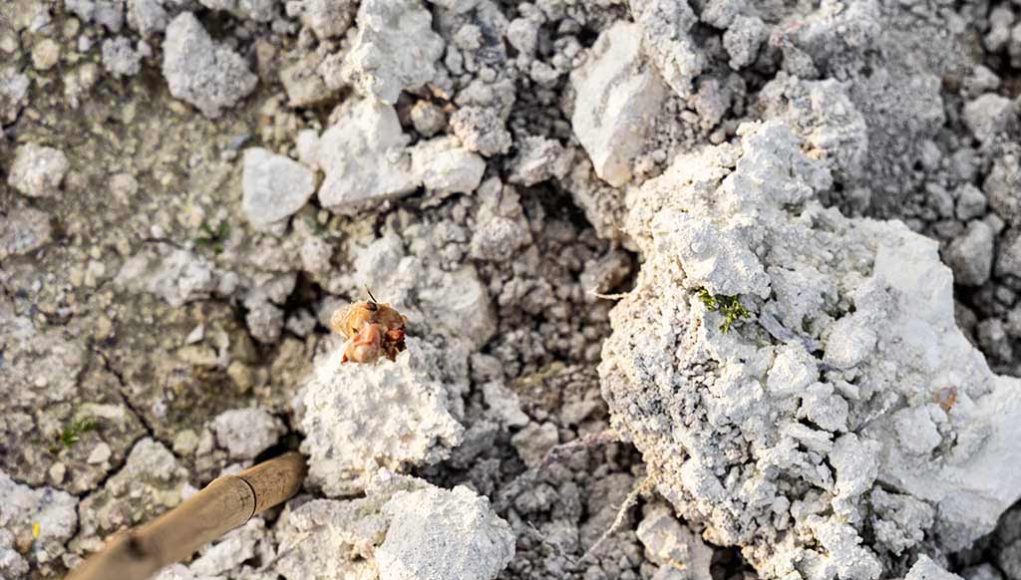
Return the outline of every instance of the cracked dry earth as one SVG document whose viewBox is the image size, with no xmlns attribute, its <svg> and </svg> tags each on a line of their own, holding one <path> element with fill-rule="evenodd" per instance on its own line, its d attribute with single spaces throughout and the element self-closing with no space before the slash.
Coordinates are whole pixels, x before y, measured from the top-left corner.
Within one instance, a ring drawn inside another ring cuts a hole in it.
<svg viewBox="0 0 1021 580">
<path fill-rule="evenodd" d="M 1021 580 L 1021 353 L 1021 81 L 1021 7 L 1012 0 L 813 0 L 0 0 L 0 578 L 58 578 L 101 547 L 105 538 L 172 508 L 215 478 L 292 448 L 308 457 L 310 472 L 302 493 L 158 575 L 160 580 L 379 579 L 383 580 L 598 579 Z M 366 297 L 366 288 L 407 316 L 407 352 L 371 365 L 342 364 L 343 339 L 327 330 L 336 308 Z"/>
</svg>

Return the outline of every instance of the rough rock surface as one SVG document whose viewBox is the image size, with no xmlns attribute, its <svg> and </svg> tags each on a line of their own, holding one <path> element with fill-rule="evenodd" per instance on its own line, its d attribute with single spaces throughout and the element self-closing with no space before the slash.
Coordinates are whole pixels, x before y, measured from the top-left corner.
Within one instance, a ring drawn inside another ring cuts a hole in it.
<svg viewBox="0 0 1021 580">
<path fill-rule="evenodd" d="M 949 572 L 939 565 L 926 555 L 921 555 L 905 576 L 905 580 L 956 580 L 961 577 Z"/>
<path fill-rule="evenodd" d="M 159 296 L 172 306 L 180 306 L 190 301 L 210 296 L 219 287 L 213 266 L 206 260 L 189 251 L 161 246 L 150 250 L 141 252 L 125 262 L 116 279 L 118 283 L 129 289 L 146 291 Z"/>
<path fill-rule="evenodd" d="M 223 110 L 232 107 L 241 99 L 251 93 L 257 82 L 257 77 L 250 72 L 244 59 L 230 48 L 215 42 L 192 13 L 184 12 L 167 25 L 162 71 L 172 95 L 195 106 L 208 117 L 215 118 L 221 115 Z"/>
<path fill-rule="evenodd" d="M 452 193 L 469 193 L 477 189 L 481 182 L 486 166 L 481 156 L 464 149 L 456 138 L 443 137 L 419 143 L 411 150 L 412 171 L 428 190 Z"/>
<path fill-rule="evenodd" d="M 434 64 L 443 53 L 443 41 L 431 28 L 432 17 L 419 0 L 362 0 L 357 15 L 358 34 L 351 50 L 345 59 L 343 74 L 348 81 L 365 95 L 391 104 L 395 103 L 402 90 L 416 87 L 430 80 L 436 72 Z"/>
<path fill-rule="evenodd" d="M 662 504 L 653 504 L 646 507 L 646 511 L 636 530 L 637 536 L 644 546 L 649 559 L 660 567 L 659 576 L 670 578 L 690 578 L 696 580 L 707 580 L 712 578 L 710 568 L 713 552 L 698 536 L 679 522 L 670 507 Z"/>
<path fill-rule="evenodd" d="M 601 35 L 586 63 L 572 74 L 572 83 L 578 96 L 574 106 L 573 129 L 592 161 L 596 174 L 611 185 L 620 186 L 626 183 L 631 175 L 631 164 L 641 150 L 650 119 L 656 115 L 665 91 L 657 73 L 640 59 L 641 36 L 636 24 L 618 23 Z"/>
<path fill-rule="evenodd" d="M 382 507 L 382 513 L 390 522 L 384 541 L 376 550 L 376 558 L 381 580 L 426 580 L 444 578 L 463 578 L 467 580 L 492 580 L 509 563 L 514 553 L 514 536 L 507 523 L 492 513 L 487 499 L 478 496 L 466 487 L 460 486 L 448 491 L 432 488 L 398 492 Z"/>
<path fill-rule="evenodd" d="M 272 446 L 283 432 L 283 426 L 279 420 L 262 409 L 238 409 L 225 412 L 214 419 L 211 426 L 220 446 L 227 449 L 232 459 L 254 459 L 258 454 Z"/>
<path fill-rule="evenodd" d="M 302 208 L 315 191 L 316 181 L 314 173 L 299 163 L 261 148 L 250 148 L 245 151 L 242 185 L 243 191 L 242 208 L 250 222 L 257 227 L 265 227 L 286 219 Z"/>
<path fill-rule="evenodd" d="M 799 141 L 783 123 L 743 126 L 740 141 L 678 157 L 665 173 L 629 195 L 627 228 L 646 258 L 635 289 L 612 311 L 613 335 L 606 341 L 600 372 L 616 428 L 642 451 L 658 489 L 684 519 L 705 527 L 705 539 L 720 545 L 736 545 L 764 577 L 780 577 L 797 572 L 809 578 L 879 578 L 890 556 L 918 543 L 921 533 L 906 543 L 896 534 L 863 535 L 863 531 L 889 522 L 898 527 L 916 525 L 946 551 L 960 550 L 993 529 L 1000 514 L 1019 497 L 1021 473 L 1015 469 L 1021 398 L 1016 380 L 993 375 L 981 355 L 955 327 L 950 271 L 939 263 L 935 244 L 894 222 L 849 219 L 814 202 L 817 193 L 832 186 L 828 169 L 804 155 Z M 875 509 L 876 494 L 889 491 L 899 502 L 927 512 L 922 519 L 903 520 L 902 509 Z M 727 322 L 718 301 L 735 296 L 749 313 Z"/>
<path fill-rule="evenodd" d="M 7 180 L 9 184 L 23 194 L 30 197 L 50 197 L 57 194 L 61 183 L 69 168 L 69 163 L 63 152 L 51 147 L 44 147 L 28 144 L 18 148 Z"/>
<path fill-rule="evenodd" d="M 80 519 L 78 532 L 75 541 L 79 548 L 89 551 L 96 551 L 101 547 L 104 540 L 117 531 L 145 522 L 169 508 L 176 507 L 182 500 L 182 493 L 187 482 L 187 473 L 168 449 L 160 443 L 147 438 L 139 441 L 131 450 L 123 469 L 108 480 L 102 489 L 83 498 L 79 507 Z"/>
<path fill-rule="evenodd" d="M 29 254 L 49 243 L 52 238 L 52 228 L 49 217 L 46 213 L 30 208 L 12 211 L 9 215 L 0 217 L 0 260 L 15 255 Z"/>
<path fill-rule="evenodd" d="M 132 47 L 129 39 L 121 37 L 105 40 L 102 46 L 102 57 L 104 68 L 116 77 L 123 76 L 132 76 L 140 73 L 142 55 Z"/>
<path fill-rule="evenodd" d="M 313 160 L 326 174 L 318 193 L 318 199 L 322 205 L 338 213 L 351 214 L 383 201 L 407 194 L 414 190 L 417 184 L 411 170 L 410 155 L 407 150 L 408 138 L 402 131 L 396 112 L 388 105 L 369 99 L 364 99 L 348 106 L 335 124 L 324 132 L 315 148 Z"/>
<path fill-rule="evenodd" d="M 334 38 L 343 35 L 351 25 L 354 19 L 357 3 L 350 0 L 305 0 L 302 4 L 302 21 L 315 32 L 320 39 Z"/>
<path fill-rule="evenodd" d="M 8 546 L 4 546 L 4 532 L 0 532 L 0 571 L 13 572 L 27 569 L 25 561 L 41 564 L 60 557 L 64 545 L 75 532 L 78 522 L 75 498 L 69 494 L 49 487 L 35 489 L 16 483 L 4 472 L 0 471 L 0 521 L 0 529 L 6 530 Z"/>
<path fill-rule="evenodd" d="M 488 501 L 464 487 L 447 490 L 434 487 L 422 480 L 379 470 L 368 479 L 365 497 L 351 500 L 311 500 L 286 511 L 278 533 L 282 552 L 275 569 L 288 580 L 303 578 L 379 578 L 383 580 L 462 578 L 469 580 L 491 580 L 507 564 L 514 551 L 513 536 L 506 522 L 493 513 Z"/>
<path fill-rule="evenodd" d="M 442 385 L 444 416 L 457 423 L 457 444 L 434 440 L 385 494 L 368 469 L 342 484 L 359 499 L 327 500 L 312 484 L 284 513 L 342 504 L 345 516 L 309 516 L 297 532 L 273 512 L 163 573 L 166 579 L 378 578 L 377 552 L 390 530 L 381 508 L 396 491 L 470 489 L 511 527 L 516 552 L 498 576 L 503 580 L 676 580 L 781 575 L 824 578 L 883 577 L 958 575 L 969 580 L 1021 580 L 1021 504 L 1004 513 L 992 534 L 970 541 L 1010 499 L 1016 442 L 1006 443 L 985 410 L 1003 382 L 963 355 L 962 336 L 980 349 L 994 373 L 1021 377 L 1021 151 L 1017 72 L 1021 66 L 1021 16 L 1017 2 L 654 0 L 10 0 L 0 2 L 0 416 L 0 467 L 18 487 L 13 496 L 69 497 L 83 529 L 40 550 L 22 516 L 0 525 L 0 577 L 60 579 L 115 529 L 153 517 L 224 472 L 240 469 L 263 447 L 298 447 L 307 410 L 300 393 L 340 345 L 326 324 L 337 306 L 373 295 L 402 311 L 425 359 L 407 363 L 411 384 Z M 663 326 L 630 325 L 635 344 L 614 338 L 613 353 L 639 351 L 650 336 L 663 339 L 636 380 L 601 383 L 598 371 L 614 305 Z M 246 208 L 245 152 L 253 148 L 298 161 L 262 183 L 281 195 Z M 21 151 L 59 150 L 67 167 L 12 180 Z M 663 398 L 608 408 L 600 389 L 632 395 L 637 385 L 661 385 Z M 352 434 L 336 456 L 351 458 L 370 448 L 400 448 L 400 440 L 364 442 Z M 766 145 L 738 129 L 758 121 L 772 126 Z M 702 279 L 698 287 L 647 280 L 666 268 L 676 280 Z M 937 254 L 954 273 L 952 322 L 946 271 L 933 267 Z M 655 219 L 646 198 L 677 198 Z M 942 296 L 939 308 L 899 296 Z M 960 372 L 925 370 L 937 358 Z M 706 202 L 677 207 L 702 188 Z M 904 276 L 925 280 L 905 293 Z M 984 463 L 1001 444 L 1001 464 Z"/>
<path fill-rule="evenodd" d="M 398 355 L 396 361 L 382 360 L 372 365 L 342 364 L 343 349 L 337 349 L 321 362 L 315 376 L 305 387 L 300 397 L 304 413 L 301 426 L 306 435 L 302 448 L 309 457 L 309 482 L 322 488 L 325 494 L 332 497 L 356 493 L 379 468 L 402 470 L 418 465 L 437 462 L 449 454 L 449 449 L 459 445 L 464 429 L 450 413 L 450 394 L 440 379 L 436 361 L 437 353 L 427 351 L 418 339 L 408 338 L 408 350 Z"/>
</svg>

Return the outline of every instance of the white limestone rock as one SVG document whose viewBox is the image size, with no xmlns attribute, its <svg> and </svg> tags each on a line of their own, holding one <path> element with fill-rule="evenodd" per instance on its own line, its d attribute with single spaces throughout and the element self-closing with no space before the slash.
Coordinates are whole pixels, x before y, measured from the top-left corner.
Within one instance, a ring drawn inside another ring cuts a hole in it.
<svg viewBox="0 0 1021 580">
<path fill-rule="evenodd" d="M 706 68 L 707 60 L 700 43 L 692 37 L 691 30 L 699 20 L 686 0 L 628 0 L 636 25 L 629 32 L 639 40 L 643 51 L 655 65 L 661 77 L 674 93 L 682 98 L 690 98 L 693 80 Z"/>
<path fill-rule="evenodd" d="M 979 141 L 984 143 L 992 141 L 998 137 L 1002 139 L 1007 138 L 1007 130 L 1017 123 L 1018 112 L 1016 103 L 1006 97 L 993 93 L 987 93 L 968 103 L 964 106 L 963 113 L 964 122 Z"/>
<path fill-rule="evenodd" d="M 415 102 L 409 113 L 410 119 L 416 131 L 424 137 L 429 138 L 434 136 L 446 127 L 448 119 L 446 114 L 441 107 L 430 101 L 424 99 Z"/>
<path fill-rule="evenodd" d="M 193 6 L 189 0 L 126 0 L 127 8 L 127 21 L 129 26 L 138 32 L 144 37 L 152 36 L 156 33 L 165 31 L 172 19 L 183 11 Z"/>
<path fill-rule="evenodd" d="M 174 455 L 164 445 L 146 437 L 134 445 L 123 468 L 105 482 L 104 486 L 83 498 L 79 506 L 80 528 L 76 541 L 81 542 L 83 548 L 93 551 L 100 547 L 102 539 L 123 528 L 138 525 L 178 505 L 182 500 L 182 493 L 188 482 L 188 473 L 177 461 Z"/>
<path fill-rule="evenodd" d="M 638 25 L 620 21 L 601 34 L 584 64 L 572 73 L 571 80 L 577 95 L 571 120 L 573 130 L 592 161 L 596 174 L 611 185 L 621 186 L 629 180 L 632 172 L 631 163 L 642 150 L 644 138 L 658 111 L 665 92 L 664 86 L 657 73 L 643 63 L 641 52 L 641 35 Z"/>
<path fill-rule="evenodd" d="M 674 572 L 677 579 L 704 580 L 711 580 L 710 567 L 713 554 L 713 550 L 703 542 L 701 538 L 677 520 L 669 506 L 660 503 L 648 506 L 636 530 L 637 539 L 644 545 L 646 557 L 652 562 L 661 567 Z"/>
<path fill-rule="evenodd" d="M 301 19 L 303 24 L 311 28 L 319 39 L 323 40 L 342 36 L 349 28 L 353 22 L 358 2 L 351 0 L 304 0 L 301 5 L 302 9 Z"/>
<path fill-rule="evenodd" d="M 452 578 L 468 580 L 491 580 L 513 557 L 515 539 L 510 527 L 494 513 L 487 499 L 463 487 L 447 490 L 437 488 L 422 480 L 378 469 L 367 481 L 364 496 L 349 500 L 314 499 L 295 506 L 293 502 L 282 515 L 277 527 L 277 536 L 280 542 L 279 559 L 273 568 L 288 580 L 340 578 L 356 580 L 438 580 Z"/>
<path fill-rule="evenodd" d="M 334 125 L 324 132 L 316 149 L 315 163 L 323 169 L 325 177 L 317 196 L 323 206 L 340 215 L 352 215 L 365 208 L 412 192 L 419 185 L 411 168 L 410 156 L 407 146 L 409 139 L 403 132 L 393 107 L 366 98 L 347 107 Z"/>
<path fill-rule="evenodd" d="M 952 241 L 948 246 L 945 253 L 946 261 L 953 271 L 956 283 L 966 286 L 980 286 L 989 280 L 993 266 L 995 233 L 986 222 L 977 220 L 970 223 L 964 233 Z"/>
<path fill-rule="evenodd" d="M 723 36 L 723 44 L 730 58 L 729 64 L 732 69 L 738 70 L 755 62 L 761 44 L 765 41 L 769 31 L 766 25 L 760 18 L 753 16 L 737 16 Z"/>
<path fill-rule="evenodd" d="M 414 337 L 408 337 L 406 351 L 398 355 L 395 362 L 383 359 L 374 364 L 342 363 L 343 349 L 339 348 L 318 362 L 315 374 L 298 396 L 304 411 L 300 427 L 307 434 L 301 448 L 309 457 L 309 482 L 320 487 L 330 497 L 349 495 L 363 489 L 368 478 L 380 468 L 398 471 L 442 460 L 460 442 L 464 429 L 451 413 L 451 400 L 446 386 L 439 379 L 438 356 L 429 345 Z"/>
<path fill-rule="evenodd" d="M 951 271 L 939 262 L 937 244 L 913 233 L 900 223 L 848 218 L 812 199 L 831 188 L 827 161 L 807 158 L 801 140 L 781 121 L 742 126 L 739 141 L 679 156 L 665 173 L 628 195 L 627 231 L 639 246 L 644 262 L 635 288 L 611 313 L 613 333 L 605 344 L 600 373 L 614 428 L 641 450 L 660 491 L 681 518 L 704 530 L 704 538 L 719 545 L 736 545 L 764 579 L 799 573 L 809 580 L 832 578 L 874 580 L 884 572 L 879 555 L 904 552 L 928 537 L 946 552 L 959 550 L 993 529 L 1000 514 L 1021 496 L 1021 452 L 1015 442 L 1021 438 L 1021 384 L 1017 379 L 995 376 L 955 324 Z M 734 292 L 751 315 L 723 331 L 720 311 L 709 308 L 697 290 L 710 280 L 718 292 Z M 707 233 L 708 247 L 691 238 L 692 222 Z M 744 255 L 759 268 L 734 268 L 734 255 Z"/>
<path fill-rule="evenodd" d="M 52 197 L 56 195 L 64 178 L 70 167 L 69 163 L 63 152 L 54 148 L 30 143 L 21 146 L 16 150 L 14 160 L 11 166 L 7 180 L 9 185 L 28 197 Z"/>
<path fill-rule="evenodd" d="M 280 420 L 261 408 L 227 410 L 212 421 L 211 427 L 220 446 L 227 450 L 232 460 L 250 460 L 276 443 L 278 439 L 284 432 L 284 427 Z"/>
<path fill-rule="evenodd" d="M 230 531 L 210 545 L 203 547 L 201 554 L 188 565 L 176 564 L 163 569 L 153 580 L 222 580 L 228 578 L 236 578 L 240 580 L 260 580 L 264 578 L 242 563 L 258 556 L 264 558 L 270 555 L 261 545 L 266 536 L 265 521 L 258 517 L 254 517 L 243 525 Z"/>
<path fill-rule="evenodd" d="M 553 178 L 563 178 L 569 171 L 574 158 L 571 150 L 566 150 L 557 140 L 540 137 L 527 137 L 520 140 L 518 146 L 518 154 L 512 161 L 512 171 L 508 178 L 508 182 L 522 185 L 529 187 Z"/>
<path fill-rule="evenodd" d="M 482 155 L 488 157 L 508 153 L 513 143 L 512 136 L 506 128 L 506 121 L 497 110 L 491 107 L 469 106 L 463 106 L 453 113 L 450 118 L 450 126 L 454 133 L 468 150 L 478 152 Z"/>
<path fill-rule="evenodd" d="M 139 73 L 141 69 L 142 54 L 133 47 L 131 42 L 128 38 L 120 36 L 104 40 L 101 48 L 102 60 L 105 69 L 116 77 L 127 76 L 133 76 Z"/>
<path fill-rule="evenodd" d="M 278 0 L 197 0 L 201 4 L 209 9 L 228 12 L 237 18 L 252 20 L 258 22 L 271 22 L 278 14 L 278 6 L 283 3 Z"/>
<path fill-rule="evenodd" d="M 417 87 L 431 80 L 436 73 L 435 63 L 444 52 L 444 40 L 432 30 L 432 17 L 419 0 L 362 0 L 356 20 L 358 32 L 351 50 L 345 59 L 343 75 L 362 95 L 393 104 L 404 89 Z"/>
<path fill-rule="evenodd" d="M 64 0 L 65 8 L 72 12 L 85 22 L 94 22 L 105 27 L 109 32 L 119 33 L 124 23 L 124 0 Z"/>
<path fill-rule="evenodd" d="M 428 0 L 435 5 L 441 7 L 454 13 L 459 14 L 466 12 L 474 8 L 479 4 L 481 0 Z"/>
<path fill-rule="evenodd" d="M 275 570 L 287 580 L 329 579 L 378 580 L 378 571 L 373 557 L 375 548 L 381 543 L 386 531 L 386 521 L 379 512 L 388 495 L 370 492 L 365 497 L 344 501 L 325 499 L 313 499 L 296 506 L 292 503 L 283 513 L 276 527 L 280 548 L 280 557 L 274 566 Z"/>
<path fill-rule="evenodd" d="M 422 182 L 426 189 L 446 193 L 470 193 L 479 187 L 487 165 L 481 156 L 463 148 L 456 137 L 440 137 L 427 141 L 422 141 L 411 149 L 412 172 L 417 180 Z"/>
<path fill-rule="evenodd" d="M 18 578 L 27 576 L 29 569 L 29 565 L 15 547 L 15 537 L 12 532 L 4 528 L 0 528 L 0 575 L 6 578 Z"/>
<path fill-rule="evenodd" d="M 918 557 L 915 563 L 908 572 L 904 580 L 961 580 L 961 577 L 946 570 L 927 556 L 923 554 Z"/>
<path fill-rule="evenodd" d="M 0 69 L 0 127 L 16 120 L 27 100 L 30 83 L 28 76 L 21 72 L 18 67 L 12 65 Z"/>
<path fill-rule="evenodd" d="M 229 47 L 214 41 L 191 12 L 183 12 L 171 21 L 166 30 L 166 39 L 163 44 L 163 56 L 162 71 L 172 95 L 193 105 L 209 118 L 216 118 L 254 90 L 258 78 L 249 70 L 247 62 Z"/>
<path fill-rule="evenodd" d="M 242 209 L 250 222 L 258 228 L 267 228 L 288 218 L 302 208 L 315 191 L 316 181 L 315 174 L 305 166 L 284 156 L 275 154 L 263 148 L 250 148 L 245 151 L 242 181 Z"/>
<path fill-rule="evenodd" d="M 515 538 L 510 526 L 493 512 L 487 499 L 461 485 L 451 490 L 443 490 L 433 487 L 412 491 L 397 492 L 383 507 L 382 513 L 390 521 L 385 539 L 375 553 L 381 580 L 437 580 L 449 578 L 468 580 L 492 580 L 512 559 L 515 549 Z"/>
<path fill-rule="evenodd" d="M 808 148 L 807 154 L 811 158 L 824 160 L 835 176 L 857 178 L 862 176 L 869 148 L 868 127 L 864 116 L 855 106 L 848 94 L 848 85 L 833 79 L 817 80 L 802 80 L 781 72 L 763 88 L 759 95 L 759 102 L 763 109 L 765 119 L 781 118 L 801 137 Z"/>
<path fill-rule="evenodd" d="M 428 320 L 422 329 L 440 336 L 448 343 L 461 343 L 470 351 L 480 348 L 496 333 L 496 321 L 489 295 L 473 265 L 466 265 L 450 272 L 425 264 L 420 257 L 406 255 L 401 238 L 395 235 L 385 235 L 359 251 L 354 262 L 355 271 L 352 288 L 384 288 L 388 290 L 385 300 L 407 316 L 412 324 Z"/>
</svg>

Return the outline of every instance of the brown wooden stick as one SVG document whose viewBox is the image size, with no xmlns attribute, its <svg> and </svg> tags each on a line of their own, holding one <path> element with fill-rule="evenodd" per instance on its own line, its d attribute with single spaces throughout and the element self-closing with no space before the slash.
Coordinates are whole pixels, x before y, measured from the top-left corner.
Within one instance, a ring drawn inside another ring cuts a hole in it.
<svg viewBox="0 0 1021 580">
<path fill-rule="evenodd" d="M 65 580 L 144 580 L 164 567 L 191 556 L 198 548 L 248 521 L 252 516 L 289 499 L 299 490 L 305 475 L 305 461 L 299 453 L 291 452 L 255 466 L 238 474 L 219 478 L 176 508 L 140 527 L 118 535 L 109 541 L 104 549 L 90 558 L 69 575 Z"/>
</svg>

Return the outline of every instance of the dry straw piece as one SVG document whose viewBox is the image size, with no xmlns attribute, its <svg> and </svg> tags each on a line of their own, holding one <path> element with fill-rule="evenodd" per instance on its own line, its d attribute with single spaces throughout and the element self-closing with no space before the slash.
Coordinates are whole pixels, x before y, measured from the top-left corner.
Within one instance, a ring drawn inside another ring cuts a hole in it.
<svg viewBox="0 0 1021 580">
<path fill-rule="evenodd" d="M 66 580 L 144 580 L 166 566 L 189 557 L 200 547 L 248 521 L 252 516 L 287 500 L 300 489 L 306 473 L 305 459 L 298 453 L 291 452 L 255 466 L 236 475 L 225 476 L 217 479 L 178 507 L 137 529 L 128 531 L 113 538 L 102 551 L 93 556 L 69 575 Z"/>
</svg>

